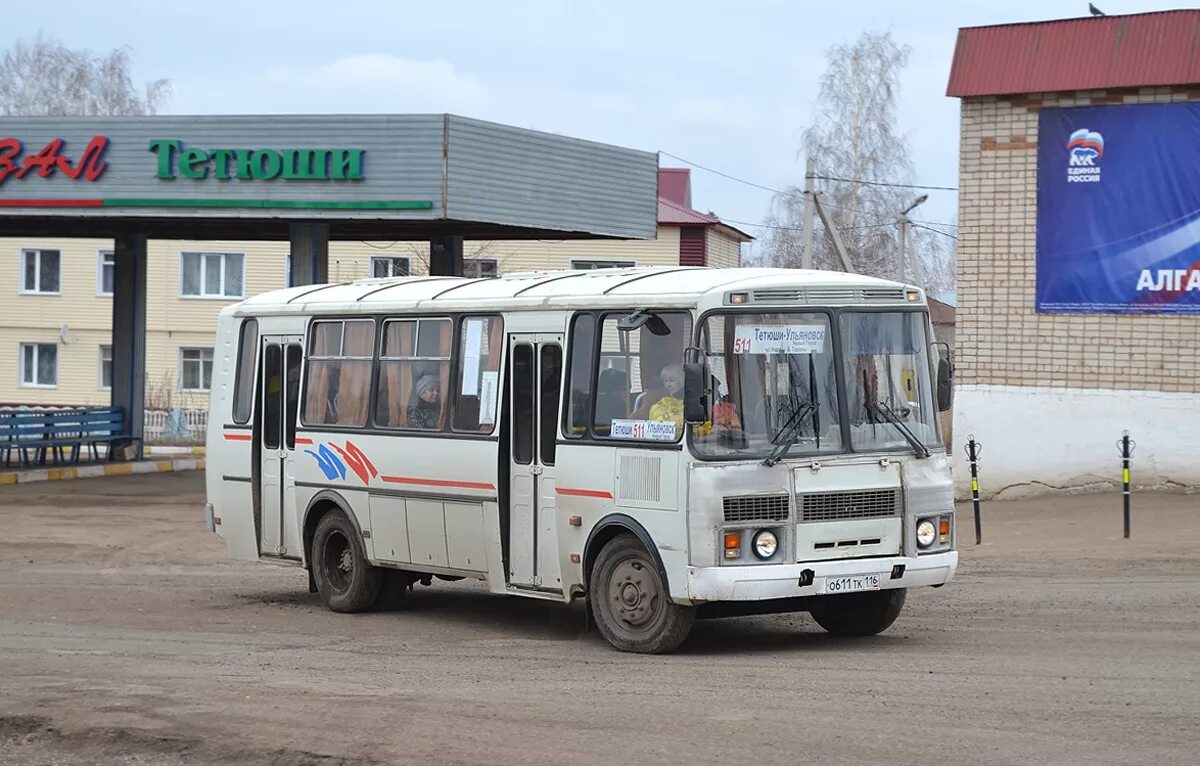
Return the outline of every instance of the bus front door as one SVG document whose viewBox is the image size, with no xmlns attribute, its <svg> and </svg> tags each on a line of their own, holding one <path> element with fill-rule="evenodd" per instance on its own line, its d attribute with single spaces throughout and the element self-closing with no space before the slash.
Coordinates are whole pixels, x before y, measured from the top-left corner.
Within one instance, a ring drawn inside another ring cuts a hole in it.
<svg viewBox="0 0 1200 766">
<path fill-rule="evenodd" d="M 300 538 L 295 506 L 295 455 L 297 410 L 299 401 L 302 340 L 299 336 L 265 336 L 262 341 L 260 415 L 261 419 L 260 462 L 261 489 L 260 506 L 262 510 L 260 554 L 295 559 L 300 559 Z"/>
<path fill-rule="evenodd" d="M 509 408 L 510 466 L 508 536 L 508 579 L 510 585 L 550 591 L 561 591 L 561 574 L 557 546 L 555 453 L 558 434 L 559 408 L 562 374 L 562 336 L 551 334 L 509 335 Z"/>
</svg>

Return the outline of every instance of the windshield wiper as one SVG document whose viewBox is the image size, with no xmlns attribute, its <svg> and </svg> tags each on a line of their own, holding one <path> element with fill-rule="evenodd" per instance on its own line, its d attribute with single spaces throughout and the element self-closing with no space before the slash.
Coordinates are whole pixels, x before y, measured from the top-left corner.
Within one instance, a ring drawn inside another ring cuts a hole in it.
<svg viewBox="0 0 1200 766">
<path fill-rule="evenodd" d="M 913 448 L 919 458 L 927 458 L 931 455 L 930 451 L 901 420 L 891 408 L 880 402 L 868 400 L 864 403 L 868 410 L 892 425 L 900 432 Z"/>
<path fill-rule="evenodd" d="M 800 436 L 800 427 L 805 416 L 814 411 L 816 407 L 810 400 L 798 405 L 788 420 L 778 431 L 774 440 L 777 446 L 767 458 L 763 461 L 763 465 L 769 467 L 776 465 L 798 440 Z"/>
</svg>

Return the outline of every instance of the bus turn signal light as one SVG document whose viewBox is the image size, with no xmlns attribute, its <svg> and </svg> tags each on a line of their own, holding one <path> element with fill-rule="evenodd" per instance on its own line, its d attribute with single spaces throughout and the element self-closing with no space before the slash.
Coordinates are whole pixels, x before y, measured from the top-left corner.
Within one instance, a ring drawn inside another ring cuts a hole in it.
<svg viewBox="0 0 1200 766">
<path fill-rule="evenodd" d="M 945 543 L 949 542 L 950 528 L 950 519 L 942 517 L 939 522 L 939 534 L 941 543 Z"/>
<path fill-rule="evenodd" d="M 727 532 L 723 534 L 724 544 L 724 556 L 728 559 L 738 558 L 740 556 L 741 544 L 741 532 Z"/>
</svg>

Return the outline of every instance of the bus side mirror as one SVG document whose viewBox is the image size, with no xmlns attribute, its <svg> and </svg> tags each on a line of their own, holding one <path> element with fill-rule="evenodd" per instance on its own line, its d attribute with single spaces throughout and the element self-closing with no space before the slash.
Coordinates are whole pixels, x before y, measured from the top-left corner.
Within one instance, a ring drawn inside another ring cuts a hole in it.
<svg viewBox="0 0 1200 766">
<path fill-rule="evenodd" d="M 948 353 L 946 357 L 939 360 L 937 371 L 937 404 L 939 412 L 944 412 L 951 409 L 953 397 L 953 379 L 954 373 L 952 356 Z"/>
<path fill-rule="evenodd" d="M 684 363 L 684 420 L 689 423 L 702 423 L 708 420 L 708 407 L 705 386 L 707 378 L 705 365 L 698 363 Z"/>
</svg>

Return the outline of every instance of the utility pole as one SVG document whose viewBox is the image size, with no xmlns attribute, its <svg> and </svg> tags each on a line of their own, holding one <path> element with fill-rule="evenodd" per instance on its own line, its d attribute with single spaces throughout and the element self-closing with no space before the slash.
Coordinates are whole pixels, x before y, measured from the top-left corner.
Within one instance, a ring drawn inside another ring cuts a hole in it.
<svg viewBox="0 0 1200 766">
<path fill-rule="evenodd" d="M 908 247 L 911 225 L 907 214 L 927 200 L 929 195 L 921 195 L 899 215 L 900 232 L 899 237 L 899 259 L 902 272 L 902 280 L 907 277 L 909 267 L 908 258 L 912 258 L 912 271 L 916 283 L 921 289 L 925 289 L 925 277 L 923 268 L 919 261 L 919 255 L 912 249 Z"/>
<path fill-rule="evenodd" d="M 806 161 L 806 166 L 804 200 L 803 241 L 801 268 L 808 269 L 813 269 L 812 232 L 814 221 L 815 195 L 815 162 L 810 156 Z"/>
</svg>

